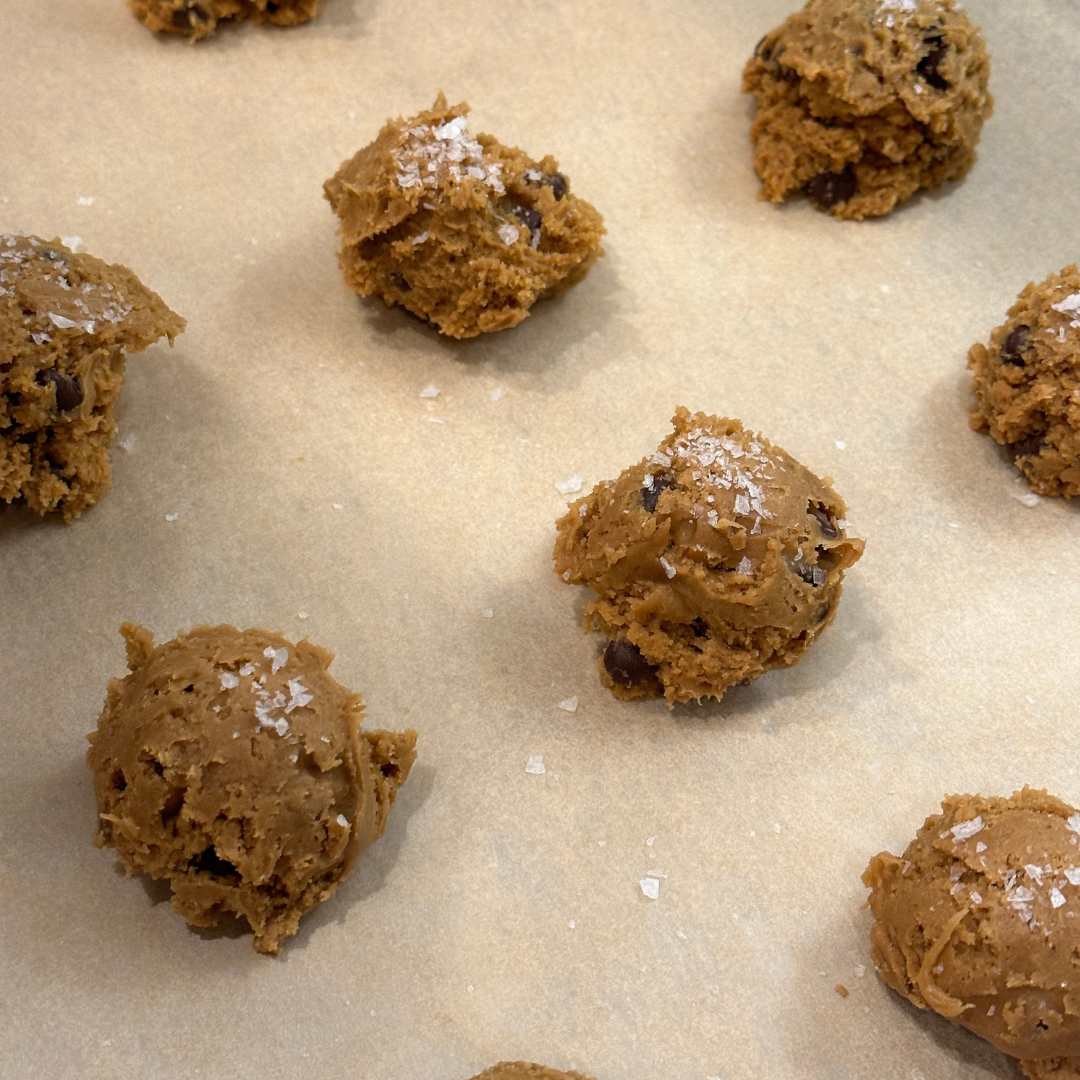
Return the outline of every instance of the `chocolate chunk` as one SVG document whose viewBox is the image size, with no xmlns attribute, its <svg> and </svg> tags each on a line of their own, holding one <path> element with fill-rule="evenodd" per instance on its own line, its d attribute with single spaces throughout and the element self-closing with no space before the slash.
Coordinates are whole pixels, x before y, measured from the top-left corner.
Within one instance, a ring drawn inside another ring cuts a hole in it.
<svg viewBox="0 0 1080 1080">
<path fill-rule="evenodd" d="M 940 65 L 946 57 L 948 50 L 944 44 L 937 46 L 920 61 L 917 66 L 917 71 L 930 86 L 941 91 L 949 89 L 949 84 L 939 70 Z"/>
<path fill-rule="evenodd" d="M 1014 459 L 1030 456 L 1037 456 L 1044 444 L 1044 433 L 1038 433 L 1010 444 L 1008 448 Z"/>
<path fill-rule="evenodd" d="M 211 874 L 220 877 L 240 878 L 240 874 L 236 866 L 227 860 L 223 859 L 217 855 L 215 848 L 211 845 L 198 855 L 191 858 L 189 863 L 190 867 L 198 872 Z"/>
<path fill-rule="evenodd" d="M 562 199 L 568 190 L 568 184 L 566 179 L 562 174 L 554 173 L 544 177 L 542 183 L 551 187 L 555 199 L 558 201 Z"/>
<path fill-rule="evenodd" d="M 1030 340 L 1030 328 L 1023 324 L 1014 328 L 1007 337 L 1002 347 L 1000 355 L 1002 362 L 1013 366 L 1024 367 L 1025 362 L 1021 354 L 1028 347 Z"/>
<path fill-rule="evenodd" d="M 403 292 L 410 292 L 412 287 L 410 283 L 400 274 L 395 273 L 391 275 L 391 280 L 394 286 Z"/>
<path fill-rule="evenodd" d="M 853 168 L 849 165 L 841 172 L 822 172 L 812 179 L 805 188 L 810 199 L 821 208 L 829 209 L 838 204 L 847 201 L 856 193 L 857 181 Z"/>
<path fill-rule="evenodd" d="M 834 524 L 828 512 L 824 506 L 815 503 L 810 505 L 809 510 L 810 514 L 817 520 L 822 536 L 826 539 L 836 539 L 839 535 L 839 530 Z"/>
<path fill-rule="evenodd" d="M 663 490 L 669 489 L 675 486 L 674 478 L 669 474 L 652 475 L 648 478 L 651 482 L 651 486 L 644 485 L 641 490 L 642 507 L 649 513 L 655 513 L 660 495 Z"/>
<path fill-rule="evenodd" d="M 605 669 L 616 684 L 626 688 L 649 680 L 655 677 L 657 669 L 644 658 L 638 647 L 627 641 L 621 640 L 611 640 L 606 648 L 603 659 Z"/>
<path fill-rule="evenodd" d="M 514 213 L 531 233 L 540 228 L 542 219 L 541 213 L 533 208 L 522 205 L 516 205 L 513 210 Z"/>
<path fill-rule="evenodd" d="M 708 637 L 708 625 L 704 619 L 698 617 L 693 620 L 691 627 L 696 637 Z"/>
<path fill-rule="evenodd" d="M 37 380 L 43 385 L 51 382 L 55 388 L 56 405 L 59 411 L 67 412 L 79 406 L 84 398 L 82 388 L 78 381 L 68 374 L 52 368 L 40 373 Z"/>
</svg>

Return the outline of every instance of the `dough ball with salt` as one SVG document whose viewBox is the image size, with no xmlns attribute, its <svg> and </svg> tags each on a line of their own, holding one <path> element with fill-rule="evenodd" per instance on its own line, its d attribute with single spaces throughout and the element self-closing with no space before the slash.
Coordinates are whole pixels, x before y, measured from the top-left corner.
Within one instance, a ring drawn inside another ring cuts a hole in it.
<svg viewBox="0 0 1080 1080">
<path fill-rule="evenodd" d="M 1032 1080 L 1076 1080 L 1080 1073 L 1080 815 L 1075 808 L 1039 790 L 1025 788 L 1008 798 L 971 795 L 951 795 L 942 802 L 942 813 L 929 816 L 901 858 L 884 851 L 873 858 L 863 876 L 874 920 L 870 935 L 873 962 L 884 982 L 920 1009 L 930 1008 L 1020 1060 L 1021 1071 Z"/>
<path fill-rule="evenodd" d="M 86 760 L 93 773 L 99 816 L 95 845 L 114 847 L 128 873 L 142 872 L 171 884 L 173 906 L 194 926 L 214 926 L 227 911 L 249 921 L 257 951 L 277 953 L 284 938 L 296 932 L 301 915 L 331 896 L 362 850 L 383 834 L 391 806 L 414 761 L 416 732 L 362 731 L 363 699 L 338 684 L 327 671 L 333 655 L 305 640 L 295 644 L 268 630 L 199 626 L 157 647 L 146 629 L 125 622 L 129 675 L 112 681 Z"/>
<path fill-rule="evenodd" d="M 622 700 L 662 694 L 670 704 L 720 696 L 732 685 L 751 681 L 768 670 L 793 665 L 835 617 L 845 571 L 862 556 L 863 541 L 847 536 L 845 504 L 830 486 L 778 447 L 732 420 L 677 409 L 673 431 L 651 455 L 572 504 L 559 522 L 554 570 L 568 583 L 588 585 L 597 595 L 585 608 L 585 630 L 598 630 L 610 639 L 600 664 L 601 680 Z"/>
<path fill-rule="evenodd" d="M 339 219 L 343 245 L 339 259 L 347 284 L 361 296 L 376 295 L 426 321 L 445 334 L 460 339 L 509 328 L 524 320 L 537 300 L 558 296 L 583 279 L 602 252 L 601 236 L 605 232 L 600 213 L 570 190 L 569 180 L 550 155 L 537 162 L 519 149 L 504 146 L 491 136 L 468 132 L 466 103 L 450 108 L 441 93 L 431 110 L 410 118 L 387 121 L 375 141 L 344 163 L 323 189 Z"/>
<path fill-rule="evenodd" d="M 840 218 L 857 219 L 885 214 L 915 193 L 961 177 L 972 167 L 983 124 L 993 109 L 989 89 L 989 58 L 981 35 L 955 0 L 812 0 L 762 39 L 744 70 L 743 89 L 755 96 L 759 108 L 751 127 L 754 166 L 762 182 L 761 197 L 778 203 L 803 190 L 815 206 Z"/>
<path fill-rule="evenodd" d="M 971 425 L 999 442 L 1039 495 L 1072 497 L 1080 494 L 1080 269 L 1074 263 L 1038 284 L 1029 283 L 1009 310 L 1006 321 L 992 331 L 988 345 L 976 344 L 969 351 L 968 366 L 972 371 L 976 402 L 971 414 Z"/>
<path fill-rule="evenodd" d="M 592 1080 L 579 1072 L 562 1072 L 549 1067 L 527 1062 L 501 1062 L 476 1076 L 471 1080 Z"/>
<path fill-rule="evenodd" d="M 150 29 L 157 32 L 181 35 L 193 41 L 208 37 L 215 32 L 219 23 L 242 19 L 280 26 L 293 26 L 310 20 L 319 13 L 323 0 L 128 0 L 128 5 L 136 16 Z"/>
</svg>

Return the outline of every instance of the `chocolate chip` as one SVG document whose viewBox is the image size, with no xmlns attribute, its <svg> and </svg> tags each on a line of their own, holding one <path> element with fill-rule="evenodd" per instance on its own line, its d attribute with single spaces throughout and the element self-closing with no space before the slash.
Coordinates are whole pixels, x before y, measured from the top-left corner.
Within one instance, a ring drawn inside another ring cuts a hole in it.
<svg viewBox="0 0 1080 1080">
<path fill-rule="evenodd" d="M 649 680 L 655 677 L 657 669 L 644 658 L 638 647 L 625 640 L 611 640 L 606 648 L 603 659 L 605 669 L 616 684 L 626 688 Z"/>
<path fill-rule="evenodd" d="M 408 281 L 399 273 L 394 273 L 390 276 L 392 284 L 402 292 L 410 292 L 412 287 Z"/>
<path fill-rule="evenodd" d="M 652 475 L 648 478 L 651 482 L 651 486 L 643 485 L 641 492 L 642 507 L 649 513 L 655 513 L 661 492 L 675 486 L 674 478 L 668 474 Z"/>
<path fill-rule="evenodd" d="M 1021 353 L 1027 349 L 1030 341 L 1030 328 L 1023 324 L 1014 328 L 1007 337 L 1002 347 L 1000 355 L 1002 362 L 1013 366 L 1024 367 L 1025 363 Z"/>
<path fill-rule="evenodd" d="M 189 862 L 189 867 L 200 873 L 206 873 L 220 877 L 240 878 L 240 874 L 236 866 L 227 860 L 223 859 L 217 855 L 215 848 L 211 845 L 198 855 L 193 857 Z"/>
<path fill-rule="evenodd" d="M 534 232 L 540 228 L 542 219 L 541 213 L 533 208 L 522 205 L 516 205 L 513 209 L 514 214 L 518 217 L 530 232 Z"/>
<path fill-rule="evenodd" d="M 838 204 L 847 201 L 856 193 L 857 181 L 853 168 L 849 166 L 839 173 L 826 171 L 819 174 L 808 183 L 806 191 L 810 199 L 821 208 L 829 209 Z"/>
<path fill-rule="evenodd" d="M 768 35 L 764 35 L 759 41 L 755 47 L 754 51 L 754 55 L 767 62 L 771 59 L 771 49 L 763 53 L 762 48 L 768 37 Z"/>
<path fill-rule="evenodd" d="M 817 520 L 821 533 L 824 538 L 829 540 L 838 538 L 839 534 L 839 530 L 833 522 L 829 513 L 823 505 L 814 503 L 810 505 L 809 511 L 813 517 Z"/>
<path fill-rule="evenodd" d="M 703 618 L 698 617 L 693 620 L 691 627 L 696 637 L 708 637 L 708 625 Z"/>
<path fill-rule="evenodd" d="M 940 65 L 946 57 L 948 49 L 944 44 L 935 46 L 917 65 L 917 71 L 930 86 L 941 91 L 949 89 L 949 84 L 939 70 Z"/>
<path fill-rule="evenodd" d="M 568 190 L 568 182 L 562 174 L 554 173 L 544 177 L 542 182 L 546 185 L 551 187 L 555 200 L 558 201 L 562 199 Z"/>
<path fill-rule="evenodd" d="M 1021 457 L 1037 456 L 1044 444 L 1044 433 L 1038 433 L 1008 445 L 1009 450 L 1015 460 Z"/>
<path fill-rule="evenodd" d="M 84 398 L 82 388 L 78 381 L 68 374 L 54 369 L 49 369 L 39 374 L 38 381 L 43 385 L 51 382 L 55 388 L 56 405 L 59 411 L 67 412 L 79 406 Z"/>
</svg>

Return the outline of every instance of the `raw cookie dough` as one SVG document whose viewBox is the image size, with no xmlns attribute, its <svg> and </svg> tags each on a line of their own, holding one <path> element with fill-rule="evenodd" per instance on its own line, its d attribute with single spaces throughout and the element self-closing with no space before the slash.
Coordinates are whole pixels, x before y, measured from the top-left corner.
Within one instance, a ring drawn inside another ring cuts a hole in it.
<svg viewBox="0 0 1080 1080">
<path fill-rule="evenodd" d="M 490 136 L 468 134 L 465 103 L 450 108 L 441 93 L 432 109 L 409 120 L 389 120 L 372 144 L 357 152 L 323 187 L 339 220 L 343 243 L 339 259 L 348 285 L 362 296 L 379 294 L 387 305 L 399 305 L 455 339 L 512 327 L 526 318 L 535 301 L 559 295 L 581 280 L 602 252 L 600 238 L 605 231 L 598 211 L 569 191 L 569 182 L 550 155 L 537 162 L 518 149 L 506 147 Z"/>
<path fill-rule="evenodd" d="M 140 351 L 165 334 L 171 342 L 186 324 L 124 266 L 108 264 L 87 254 L 75 254 L 57 240 L 47 243 L 33 236 L 0 235 L 0 499 L 11 502 L 22 497 L 40 515 L 59 508 L 67 522 L 77 518 L 100 498 L 111 478 L 109 449 L 115 429 L 113 409 L 123 383 L 126 353 Z"/>
<path fill-rule="evenodd" d="M 987 432 L 1005 447 L 1036 493 L 1069 497 L 1080 494 L 1080 270 L 1073 264 L 1038 284 L 1029 283 L 1008 312 L 1007 321 L 992 331 L 989 347 L 976 343 L 969 351 L 968 367 L 972 370 L 976 403 L 970 421 L 974 429 Z"/>
<path fill-rule="evenodd" d="M 987 1040 L 1006 1053 L 1021 1059 L 1021 1069 L 1029 1078 L 1080 1077 L 1080 955 L 1077 920 L 1080 910 L 1080 812 L 1043 791 L 1026 788 L 1009 798 L 958 795 L 945 798 L 941 814 L 929 817 L 900 859 L 884 851 L 871 860 L 862 880 L 872 891 L 868 900 L 874 919 L 870 941 L 874 965 L 887 984 L 922 1010 L 928 1007 Z"/>
<path fill-rule="evenodd" d="M 993 110 L 988 88 L 989 60 L 982 37 L 954 0 L 812 0 L 762 39 L 744 70 L 743 89 L 755 95 L 759 109 L 751 127 L 755 168 L 762 181 L 761 197 L 778 203 L 803 189 L 818 208 L 852 220 L 885 214 L 914 193 L 962 176 L 973 164 L 982 126 Z"/>
<path fill-rule="evenodd" d="M 337 683 L 327 672 L 333 655 L 305 640 L 295 645 L 277 634 L 257 629 L 199 626 L 156 648 L 149 630 L 125 622 L 129 676 L 113 680 L 86 759 L 93 772 L 100 818 L 95 844 L 115 847 L 128 873 L 143 872 L 171 883 L 174 907 L 194 926 L 214 926 L 227 911 L 248 919 L 257 951 L 276 953 L 307 911 L 331 896 L 361 851 L 382 835 L 390 808 L 414 761 L 417 732 L 361 731 L 363 700 Z"/>
<path fill-rule="evenodd" d="M 592 1080 L 579 1072 L 563 1072 L 544 1066 L 523 1062 L 501 1062 L 476 1076 L 471 1080 Z"/>
<path fill-rule="evenodd" d="M 829 486 L 779 448 L 731 420 L 677 409 L 673 430 L 654 454 L 572 504 L 559 523 L 554 555 L 556 572 L 568 583 L 589 585 L 598 595 L 585 609 L 584 630 L 599 630 L 611 639 L 600 663 L 601 681 L 624 701 L 662 693 L 670 704 L 719 696 L 733 684 L 752 681 L 769 669 L 793 665 L 835 616 L 844 571 L 862 556 L 863 541 L 846 536 L 845 504 Z"/>
<path fill-rule="evenodd" d="M 323 0 L 128 0 L 128 5 L 137 17 L 153 31 L 184 35 L 195 41 L 211 35 L 220 21 L 246 18 L 258 23 L 270 23 L 282 26 L 296 25 L 312 19 L 318 14 Z"/>
</svg>

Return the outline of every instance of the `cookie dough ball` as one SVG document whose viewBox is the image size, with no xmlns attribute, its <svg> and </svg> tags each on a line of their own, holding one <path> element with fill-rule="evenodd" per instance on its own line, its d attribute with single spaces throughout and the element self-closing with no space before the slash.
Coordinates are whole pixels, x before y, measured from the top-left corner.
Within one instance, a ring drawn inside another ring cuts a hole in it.
<svg viewBox="0 0 1080 1080">
<path fill-rule="evenodd" d="M 1006 448 L 1037 494 L 1070 497 L 1080 494 L 1080 271 L 1074 264 L 1038 284 L 1029 283 L 1008 312 L 1007 321 L 992 331 L 989 347 L 976 343 L 969 352 L 968 366 L 973 372 L 973 390 L 977 400 L 970 419 L 974 429 L 986 432 Z"/>
<path fill-rule="evenodd" d="M 361 851 L 382 835 L 390 808 L 415 759 L 416 732 L 362 731 L 363 701 L 328 675 L 332 654 L 304 640 L 296 644 L 265 630 L 200 626 L 156 648 L 150 631 L 129 623 L 120 627 L 127 644 L 129 676 L 112 682 L 86 759 L 93 773 L 100 818 L 95 845 L 114 847 L 128 873 L 142 872 L 171 883 L 174 907 L 194 926 L 214 926 L 227 911 L 248 919 L 258 951 L 276 953 L 307 911 L 331 896 Z"/>
<path fill-rule="evenodd" d="M 973 164 L 982 126 L 993 110 L 988 86 L 989 60 L 981 35 L 953 0 L 811 0 L 763 39 L 744 70 L 743 89 L 756 97 L 759 109 L 751 128 L 755 168 L 762 181 L 761 197 L 777 203 L 804 189 L 813 204 L 839 218 L 861 219 L 884 214 L 920 189 L 929 189 L 964 175 Z"/>
<path fill-rule="evenodd" d="M 387 305 L 398 305 L 456 339 L 509 328 L 527 318 L 535 301 L 559 295 L 582 279 L 602 252 L 600 238 L 605 231 L 598 211 L 571 193 L 568 180 L 550 155 L 537 162 L 518 149 L 506 147 L 489 135 L 472 136 L 467 129 L 467 104 L 450 108 L 441 93 L 432 110 L 408 120 L 389 120 L 375 141 L 346 162 L 325 185 L 325 194 L 339 218 L 343 243 L 339 259 L 347 282 L 360 296 L 379 295 Z"/>
<path fill-rule="evenodd" d="M 900 859 L 886 851 L 872 858 L 862 880 L 872 890 L 868 902 L 874 917 L 871 939 L 873 961 L 884 982 L 921 1009 L 930 1008 L 984 1038 L 1004 1052 L 1022 1060 L 1022 1069 L 1028 1077 L 1080 1077 L 1080 950 L 1076 949 L 1080 906 L 1080 812 L 1042 791 L 1026 788 L 1009 798 L 958 795 L 945 798 L 941 813 L 928 818 Z M 1049 1060 L 1074 1057 L 1073 1062 Z"/>
<path fill-rule="evenodd" d="M 846 536 L 845 505 L 831 487 L 766 439 L 745 430 L 738 421 L 677 409 L 673 430 L 654 454 L 572 504 L 559 523 L 554 555 L 556 572 L 568 583 L 587 585 L 598 594 L 585 610 L 585 630 L 599 630 L 611 639 L 600 663 L 601 681 L 624 701 L 663 693 L 670 704 L 721 696 L 728 687 L 753 680 L 769 669 L 793 665 L 835 616 L 844 571 L 861 557 L 863 541 Z"/>
<path fill-rule="evenodd" d="M 127 352 L 138 352 L 166 334 L 170 341 L 185 328 L 185 321 L 174 313 L 127 268 L 73 252 L 56 240 L 48 243 L 32 236 L 1 235 L 0 240 L 0 498 L 9 503 L 21 498 L 40 515 L 58 509 L 68 522 L 79 516 L 101 497 L 111 478 L 109 449 L 115 431 L 114 406 L 122 386 Z"/>
<path fill-rule="evenodd" d="M 247 18 L 254 22 L 290 26 L 302 23 L 314 18 L 320 10 L 323 0 L 128 0 L 129 6 L 137 17 L 153 31 L 183 35 L 193 41 L 210 36 L 221 21 Z"/>
<path fill-rule="evenodd" d="M 563 1072 L 539 1065 L 525 1062 L 501 1062 L 476 1076 L 471 1080 L 592 1080 L 579 1072 Z"/>
</svg>

